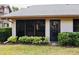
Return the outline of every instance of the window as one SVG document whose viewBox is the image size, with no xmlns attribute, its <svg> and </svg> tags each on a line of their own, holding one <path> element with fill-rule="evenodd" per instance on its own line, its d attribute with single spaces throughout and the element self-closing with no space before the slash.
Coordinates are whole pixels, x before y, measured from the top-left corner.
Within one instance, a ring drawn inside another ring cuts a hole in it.
<svg viewBox="0 0 79 59">
<path fill-rule="evenodd" d="M 7 23 L 3 23 L 2 27 L 9 27 L 9 24 Z"/>
<path fill-rule="evenodd" d="M 79 19 L 74 19 L 73 22 L 73 31 L 75 32 L 79 32 Z"/>
<path fill-rule="evenodd" d="M 40 19 L 36 20 L 17 20 L 16 23 L 16 30 L 17 36 L 25 36 L 23 35 L 32 36 L 45 36 L 45 21 L 43 20 L 38 20 Z"/>
</svg>

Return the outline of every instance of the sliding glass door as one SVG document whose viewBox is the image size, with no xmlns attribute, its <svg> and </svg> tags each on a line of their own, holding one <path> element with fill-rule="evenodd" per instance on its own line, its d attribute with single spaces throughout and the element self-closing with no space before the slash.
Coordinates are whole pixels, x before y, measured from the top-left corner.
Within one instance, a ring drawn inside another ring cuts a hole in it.
<svg viewBox="0 0 79 59">
<path fill-rule="evenodd" d="M 32 36 L 45 36 L 45 20 L 17 20 L 16 23 L 16 30 L 17 36 L 25 36 L 23 35 Z"/>
<path fill-rule="evenodd" d="M 30 20 L 31 21 L 26 20 L 28 21 L 25 21 L 25 27 L 24 32 L 25 30 L 25 35 L 30 36 L 34 36 L 34 21 Z"/>
<path fill-rule="evenodd" d="M 16 35 L 19 36 L 24 36 L 25 34 L 24 35 L 25 32 L 24 30 L 25 28 L 24 24 L 25 26 L 24 21 L 16 21 Z"/>
<path fill-rule="evenodd" d="M 39 20 L 41 21 L 36 21 L 34 28 L 35 26 L 35 35 L 38 36 L 45 36 L 45 21 L 43 20 Z"/>
</svg>

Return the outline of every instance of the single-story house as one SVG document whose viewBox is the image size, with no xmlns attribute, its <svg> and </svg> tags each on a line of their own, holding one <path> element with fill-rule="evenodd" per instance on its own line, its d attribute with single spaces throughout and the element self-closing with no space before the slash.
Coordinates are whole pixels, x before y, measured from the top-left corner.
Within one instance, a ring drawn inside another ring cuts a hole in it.
<svg viewBox="0 0 79 59">
<path fill-rule="evenodd" d="M 20 11 L 13 12 L 9 14 L 2 16 L 2 18 L 4 18 L 12 20 L 11 23 L 12 21 L 12 35 L 23 36 L 25 35 L 30 36 L 44 36 L 48 37 L 50 43 L 51 42 L 57 41 L 57 39 L 58 33 L 63 32 L 79 32 L 79 5 L 77 4 L 57 4 L 55 5 L 38 5 L 30 6 L 24 9 L 18 10 Z"/>
</svg>

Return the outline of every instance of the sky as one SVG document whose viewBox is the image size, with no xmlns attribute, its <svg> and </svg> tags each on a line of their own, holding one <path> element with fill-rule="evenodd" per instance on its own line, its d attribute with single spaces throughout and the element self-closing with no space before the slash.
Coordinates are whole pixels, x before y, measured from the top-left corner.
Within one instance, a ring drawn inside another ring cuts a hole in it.
<svg viewBox="0 0 79 59">
<path fill-rule="evenodd" d="M 8 4 L 12 6 L 12 5 L 20 7 L 23 7 L 31 5 L 35 5 L 48 4 L 77 4 L 75 3 L 79 4 L 79 1 L 77 0 L 0 0 L 0 4 Z"/>
<path fill-rule="evenodd" d="M 61 3 L 67 3 L 65 4 L 70 3 L 79 3 L 79 1 L 77 0 L 0 0 L 0 3 L 13 4 L 26 4 L 30 5 L 43 4 L 55 4 L 58 3 L 56 4 Z"/>
</svg>

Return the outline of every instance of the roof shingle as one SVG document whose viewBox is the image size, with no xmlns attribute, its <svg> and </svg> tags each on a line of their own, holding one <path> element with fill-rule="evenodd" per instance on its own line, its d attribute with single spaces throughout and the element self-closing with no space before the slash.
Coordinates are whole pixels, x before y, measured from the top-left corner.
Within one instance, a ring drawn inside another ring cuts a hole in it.
<svg viewBox="0 0 79 59">
<path fill-rule="evenodd" d="M 13 12 L 9 14 L 4 15 L 3 17 L 7 17 L 18 16 L 49 16 L 47 15 L 52 16 L 64 15 L 62 16 L 67 15 L 77 15 L 78 17 L 79 13 L 79 4 L 56 4 L 54 5 L 38 5 L 30 6 L 24 9 L 18 10 L 20 11 Z"/>
</svg>

